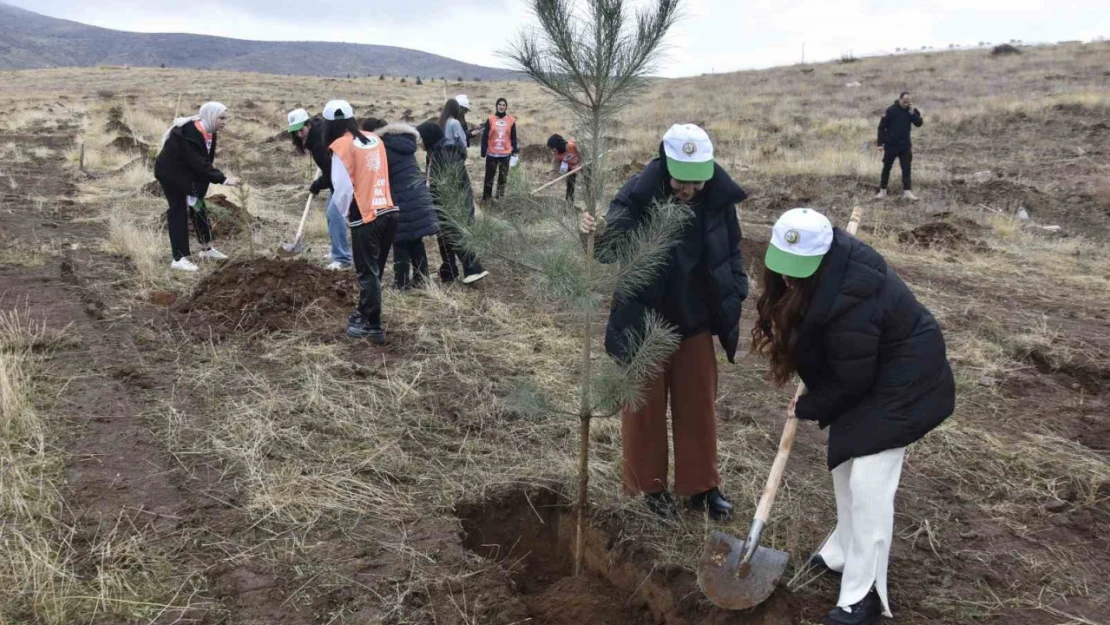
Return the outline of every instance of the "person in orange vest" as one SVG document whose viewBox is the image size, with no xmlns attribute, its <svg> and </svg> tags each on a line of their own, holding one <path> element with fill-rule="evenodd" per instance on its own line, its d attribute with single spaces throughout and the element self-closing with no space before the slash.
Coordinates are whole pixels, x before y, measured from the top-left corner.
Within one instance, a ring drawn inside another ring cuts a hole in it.
<svg viewBox="0 0 1110 625">
<path fill-rule="evenodd" d="M 386 342 L 381 318 L 382 304 L 380 259 L 390 249 L 398 224 L 398 210 L 392 198 L 386 149 L 378 135 L 360 130 L 350 104 L 342 99 L 327 102 L 324 111 L 326 141 L 332 154 L 331 172 L 333 192 L 338 209 L 346 215 L 351 232 L 353 258 L 360 287 L 360 292 L 357 311 L 349 317 L 346 332 L 351 338 L 368 338 L 378 344 Z"/>
<path fill-rule="evenodd" d="M 553 176 L 561 175 L 574 170 L 582 165 L 582 159 L 574 140 L 567 140 L 558 134 L 554 134 L 547 140 L 547 146 L 552 152 L 554 159 L 554 168 L 552 172 Z M 570 204 L 574 202 L 575 191 L 578 173 L 574 173 L 567 177 L 566 190 L 566 199 Z M 584 167 L 581 171 L 588 181 L 588 172 Z"/>
<path fill-rule="evenodd" d="M 481 156 L 486 159 L 486 165 L 482 201 L 487 203 L 493 195 L 494 175 L 497 177 L 496 199 L 503 197 L 512 158 L 519 153 L 515 118 L 507 114 L 507 100 L 501 96 L 496 102 L 496 113 L 490 116 L 483 128 L 481 139 Z"/>
</svg>

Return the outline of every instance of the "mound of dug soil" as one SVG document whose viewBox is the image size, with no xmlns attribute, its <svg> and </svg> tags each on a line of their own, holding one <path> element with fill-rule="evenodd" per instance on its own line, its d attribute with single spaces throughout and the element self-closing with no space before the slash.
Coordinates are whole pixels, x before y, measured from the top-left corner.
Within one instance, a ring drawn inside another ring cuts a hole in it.
<svg viewBox="0 0 1110 625">
<path fill-rule="evenodd" d="M 355 283 L 348 274 L 328 271 L 301 260 L 288 261 L 265 258 L 231 261 L 203 280 L 190 298 L 179 303 L 175 308 L 181 312 L 202 313 L 197 323 L 211 328 L 252 333 L 290 329 L 303 320 L 323 315 L 333 318 L 353 308 L 356 295 Z"/>
<path fill-rule="evenodd" d="M 935 248 L 950 249 L 973 244 L 973 242 L 963 230 L 953 223 L 945 221 L 935 221 L 926 223 L 909 230 L 901 232 L 898 236 L 898 241 L 903 244 L 911 244 L 929 248 Z"/>
<path fill-rule="evenodd" d="M 253 219 L 249 212 L 231 201 L 224 194 L 216 194 L 205 199 L 211 226 L 215 237 L 226 237 L 240 235 L 249 226 Z"/>
<path fill-rule="evenodd" d="M 113 140 L 108 146 L 124 152 L 131 151 L 139 151 L 145 153 L 150 151 L 150 145 L 132 136 L 124 135 L 120 135 Z"/>
<path fill-rule="evenodd" d="M 539 144 L 532 144 L 524 147 L 520 153 L 520 157 L 525 161 L 534 162 L 551 161 L 551 151 L 545 145 Z"/>
</svg>

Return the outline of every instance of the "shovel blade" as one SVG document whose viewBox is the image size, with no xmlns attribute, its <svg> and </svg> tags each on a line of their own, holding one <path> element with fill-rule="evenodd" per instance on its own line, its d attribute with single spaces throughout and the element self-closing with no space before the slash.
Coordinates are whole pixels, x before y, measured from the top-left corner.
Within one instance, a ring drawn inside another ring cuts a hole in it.
<svg viewBox="0 0 1110 625">
<path fill-rule="evenodd" d="M 739 560 L 745 549 L 745 541 L 721 532 L 713 531 L 698 565 L 698 582 L 703 591 L 713 604 L 720 608 L 732 610 L 748 609 L 761 603 L 771 595 L 785 571 L 790 557 L 786 552 L 759 546 L 750 560 L 741 570 Z"/>
<path fill-rule="evenodd" d="M 282 243 L 279 251 L 287 255 L 296 255 L 304 252 L 306 248 L 302 240 L 294 243 Z"/>
</svg>

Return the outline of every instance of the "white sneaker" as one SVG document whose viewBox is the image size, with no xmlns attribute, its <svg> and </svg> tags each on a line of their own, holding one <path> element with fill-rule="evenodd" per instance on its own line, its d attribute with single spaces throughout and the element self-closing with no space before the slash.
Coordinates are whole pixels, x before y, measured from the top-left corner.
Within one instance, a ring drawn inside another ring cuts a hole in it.
<svg viewBox="0 0 1110 625">
<path fill-rule="evenodd" d="M 465 276 L 462 281 L 463 283 L 468 285 L 476 282 L 488 276 L 490 271 L 482 271 L 482 272 Z"/>
<path fill-rule="evenodd" d="M 228 256 L 220 252 L 213 247 L 206 250 L 203 250 L 198 254 L 203 258 L 214 260 L 225 260 L 229 258 Z"/>
<path fill-rule="evenodd" d="M 171 269 L 190 272 L 196 272 L 199 268 L 187 258 L 181 258 L 181 259 L 173 261 L 171 265 Z"/>
<path fill-rule="evenodd" d="M 875 199 L 882 199 L 886 197 L 887 197 L 887 190 L 885 189 L 880 189 L 877 194 L 876 193 Z"/>
<path fill-rule="evenodd" d="M 344 270 L 349 268 L 350 266 L 334 261 L 326 266 L 326 269 L 332 271 L 339 271 Z"/>
<path fill-rule="evenodd" d="M 905 190 L 903 193 L 903 198 L 912 201 L 918 201 L 919 197 L 913 194 L 913 192 L 909 190 Z"/>
</svg>

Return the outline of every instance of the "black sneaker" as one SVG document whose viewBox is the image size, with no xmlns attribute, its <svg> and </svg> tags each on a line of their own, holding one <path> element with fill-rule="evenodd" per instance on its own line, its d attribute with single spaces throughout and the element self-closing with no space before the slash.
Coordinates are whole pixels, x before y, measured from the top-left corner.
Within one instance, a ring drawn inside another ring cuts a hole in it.
<svg viewBox="0 0 1110 625">
<path fill-rule="evenodd" d="M 847 608 L 838 607 L 828 613 L 824 620 L 825 625 L 873 625 L 879 622 L 882 612 L 882 602 L 876 590 L 872 588 L 870 592 L 859 602 Z"/>
<path fill-rule="evenodd" d="M 668 491 L 664 490 L 656 493 L 646 493 L 644 496 L 644 503 L 649 510 L 658 516 L 665 519 L 673 520 L 678 518 L 677 504 L 674 498 Z"/>
<path fill-rule="evenodd" d="M 814 554 L 807 560 L 807 569 L 821 573 L 829 573 L 835 576 L 841 576 L 842 573 L 834 570 L 829 567 L 823 557 L 818 554 Z"/>
<path fill-rule="evenodd" d="M 695 495 L 690 500 L 690 507 L 701 510 L 707 510 L 710 519 L 717 521 L 726 521 L 731 520 L 732 516 L 733 507 L 728 498 L 722 494 L 718 488 L 715 487 L 705 492 Z"/>
</svg>

